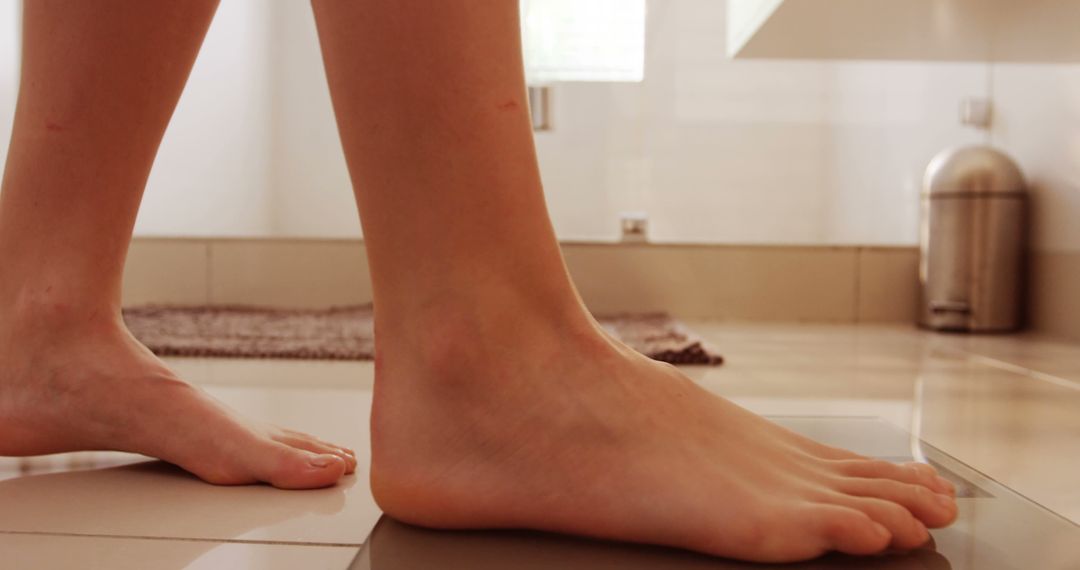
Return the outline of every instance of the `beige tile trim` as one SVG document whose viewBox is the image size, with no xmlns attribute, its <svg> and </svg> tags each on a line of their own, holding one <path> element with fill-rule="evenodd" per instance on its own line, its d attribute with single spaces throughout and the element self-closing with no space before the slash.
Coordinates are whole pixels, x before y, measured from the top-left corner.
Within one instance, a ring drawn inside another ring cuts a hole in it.
<svg viewBox="0 0 1080 570">
<path fill-rule="evenodd" d="M 1080 341 L 1080 252 L 1055 251 L 1033 252 L 1029 257 L 1029 274 L 1027 318 L 1029 327 L 1037 331 L 1075 341 Z"/>
<path fill-rule="evenodd" d="M 143 304 L 163 302 L 182 304 L 197 304 L 209 302 L 209 286 L 211 279 L 208 260 L 212 245 L 204 240 L 137 240 L 130 244 L 123 283 L 125 304 Z"/>
<path fill-rule="evenodd" d="M 918 314 L 919 286 L 918 275 L 919 253 L 917 248 L 875 248 L 865 247 L 859 249 L 856 301 L 859 322 L 915 322 Z"/>
<path fill-rule="evenodd" d="M 686 318 L 827 322 L 912 322 L 915 312 L 917 251 L 913 248 L 821 246 L 742 246 L 683 244 L 611 244 L 570 242 L 562 245 L 568 266 L 586 303 L 596 312 L 665 310 Z M 371 300 L 370 276 L 362 240 L 137 238 L 133 243 L 125 277 L 125 304 L 167 303 L 190 304 L 209 303 L 306 307 L 363 303 Z"/>
</svg>

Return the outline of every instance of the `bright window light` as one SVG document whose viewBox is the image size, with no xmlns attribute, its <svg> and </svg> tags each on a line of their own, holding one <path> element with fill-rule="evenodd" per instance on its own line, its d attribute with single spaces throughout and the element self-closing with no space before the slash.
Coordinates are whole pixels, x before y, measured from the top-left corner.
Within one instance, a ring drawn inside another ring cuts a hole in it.
<svg viewBox="0 0 1080 570">
<path fill-rule="evenodd" d="M 526 74 L 530 84 L 570 81 L 602 81 L 641 82 L 644 75 L 644 57 L 646 0 L 521 0 L 521 11 Z"/>
</svg>

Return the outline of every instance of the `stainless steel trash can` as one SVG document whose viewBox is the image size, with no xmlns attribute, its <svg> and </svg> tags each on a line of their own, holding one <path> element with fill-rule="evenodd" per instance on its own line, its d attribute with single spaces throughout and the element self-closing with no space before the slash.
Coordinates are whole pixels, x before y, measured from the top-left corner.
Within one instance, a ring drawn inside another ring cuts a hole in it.
<svg viewBox="0 0 1080 570">
<path fill-rule="evenodd" d="M 921 300 L 919 325 L 936 330 L 984 332 L 1001 332 L 1014 330 L 1021 327 L 1027 198 L 1023 175 L 1014 161 L 1001 152 L 987 146 L 972 146 L 943 151 L 933 159 L 927 168 L 921 201 L 920 262 Z"/>
</svg>

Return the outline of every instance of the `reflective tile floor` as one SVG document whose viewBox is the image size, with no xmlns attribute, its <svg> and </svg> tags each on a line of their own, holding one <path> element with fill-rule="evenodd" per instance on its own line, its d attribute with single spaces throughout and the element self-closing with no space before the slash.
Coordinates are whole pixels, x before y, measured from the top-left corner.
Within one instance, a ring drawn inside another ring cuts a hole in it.
<svg viewBox="0 0 1080 570">
<path fill-rule="evenodd" d="M 1080 569 L 1080 346 L 1028 336 L 974 337 L 928 333 L 905 327 L 751 324 L 691 322 L 729 361 L 720 368 L 687 367 L 685 371 L 705 387 L 810 435 L 868 454 L 898 460 L 915 457 L 941 466 L 962 488 L 960 520 L 952 528 L 934 532 L 935 544 L 918 552 L 870 559 L 827 557 L 795 568 Z M 259 486 L 230 488 L 208 486 L 167 465 L 120 453 L 86 453 L 26 459 L 0 459 L 0 568 L 369 568 L 381 570 L 432 568 L 675 568 L 739 568 L 739 564 L 666 549 L 590 541 L 526 532 L 433 532 L 381 519 L 363 476 L 351 477 L 333 489 L 292 493 Z M 371 363 L 173 359 L 175 368 L 246 414 L 320 435 L 355 447 L 365 465 L 372 370 Z"/>
</svg>

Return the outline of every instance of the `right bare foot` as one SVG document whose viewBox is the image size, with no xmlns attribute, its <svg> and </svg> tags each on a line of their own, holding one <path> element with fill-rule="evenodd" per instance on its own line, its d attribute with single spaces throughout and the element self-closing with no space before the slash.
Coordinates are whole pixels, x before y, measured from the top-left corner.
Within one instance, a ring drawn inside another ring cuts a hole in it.
<svg viewBox="0 0 1080 570">
<path fill-rule="evenodd" d="M 597 325 L 558 328 L 524 310 L 505 310 L 489 318 L 472 317 L 468 311 L 404 329 L 420 332 L 383 337 L 377 359 L 373 431 L 372 485 L 375 498 L 387 514 L 405 522 L 439 528 L 526 528 L 681 547 L 719 556 L 770 562 L 805 560 L 831 550 L 869 555 L 888 548 L 911 549 L 929 540 L 927 528 L 948 525 L 957 514 L 953 487 L 926 465 L 897 465 L 822 445 L 789 431 L 700 388 L 671 365 L 651 361 L 602 334 Z"/>
<path fill-rule="evenodd" d="M 282 489 L 304 489 L 330 486 L 357 467 L 353 451 L 321 441 L 310 435 L 247 421 L 200 389 L 178 379 L 159 359 L 132 337 L 118 318 L 74 318 L 58 307 L 42 308 L 32 311 L 2 313 L 0 321 L 0 456 L 23 456 L 86 450 L 113 450 L 139 453 L 171 462 L 212 484 L 232 485 L 265 482 Z"/>
</svg>

